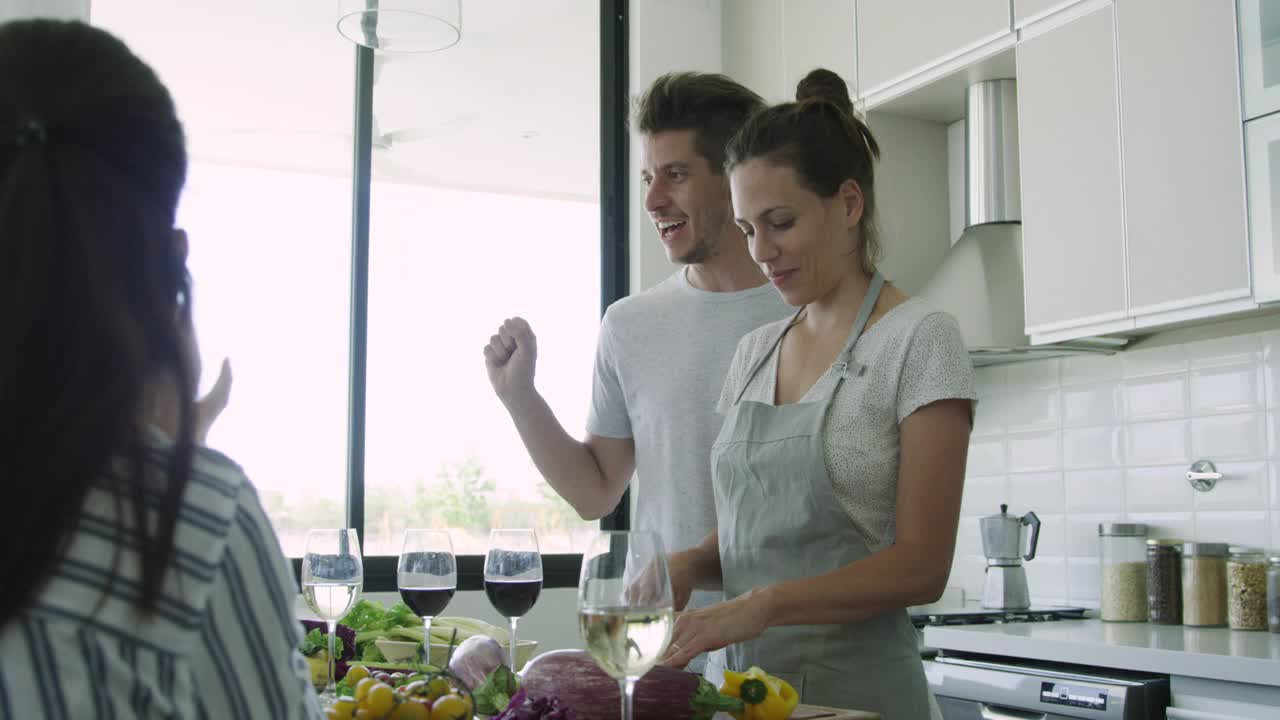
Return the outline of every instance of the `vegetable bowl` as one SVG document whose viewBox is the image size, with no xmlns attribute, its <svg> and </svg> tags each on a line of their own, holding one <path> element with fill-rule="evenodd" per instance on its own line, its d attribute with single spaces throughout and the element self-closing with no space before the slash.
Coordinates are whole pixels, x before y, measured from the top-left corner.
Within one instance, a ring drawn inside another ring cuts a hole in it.
<svg viewBox="0 0 1280 720">
<path fill-rule="evenodd" d="M 422 643 L 388 638 L 380 638 L 373 641 L 388 663 L 406 663 L 417 662 Z M 522 667 L 535 655 L 538 644 L 536 640 L 517 640 L 516 657 L 517 671 Z M 430 647 L 430 655 L 427 663 L 434 666 L 443 667 L 447 664 L 450 646 L 446 643 L 437 643 L 433 642 Z"/>
</svg>

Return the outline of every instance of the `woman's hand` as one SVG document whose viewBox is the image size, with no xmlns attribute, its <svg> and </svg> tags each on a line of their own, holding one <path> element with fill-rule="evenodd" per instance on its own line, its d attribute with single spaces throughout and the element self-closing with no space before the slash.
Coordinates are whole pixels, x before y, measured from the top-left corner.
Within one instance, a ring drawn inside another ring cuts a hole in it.
<svg viewBox="0 0 1280 720">
<path fill-rule="evenodd" d="M 768 612 L 765 593 L 757 590 L 729 601 L 694 610 L 679 613 L 668 650 L 660 662 L 665 665 L 680 668 L 685 666 L 695 657 L 701 653 L 720 649 L 731 644 L 752 639 L 763 633 L 768 626 Z"/>
<path fill-rule="evenodd" d="M 232 377 L 229 359 L 224 359 L 221 364 L 219 374 L 209 393 L 195 402 L 195 417 L 194 440 L 197 445 L 206 446 L 208 435 L 214 423 L 228 405 L 232 382 Z"/>
</svg>

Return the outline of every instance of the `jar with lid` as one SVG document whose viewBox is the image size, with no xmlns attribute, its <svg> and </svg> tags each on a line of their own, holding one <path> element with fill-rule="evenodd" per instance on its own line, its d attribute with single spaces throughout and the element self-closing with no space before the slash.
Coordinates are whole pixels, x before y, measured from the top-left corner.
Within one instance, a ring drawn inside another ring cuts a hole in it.
<svg viewBox="0 0 1280 720">
<path fill-rule="evenodd" d="M 1147 525 L 1138 523 L 1104 523 L 1099 525 L 1099 540 L 1101 579 L 1101 620 L 1112 622 L 1137 622 L 1146 621 L 1148 615 L 1146 578 L 1147 574 L 1146 545 Z"/>
<path fill-rule="evenodd" d="M 1228 548 L 1227 544 L 1189 542 L 1182 545 L 1182 590 L 1183 624 L 1188 626 L 1207 627 L 1220 627 L 1227 625 L 1227 598 L 1226 561 Z"/>
<path fill-rule="evenodd" d="M 1153 538 L 1146 541 L 1147 563 L 1146 584 L 1149 622 L 1157 624 L 1178 625 L 1182 622 L 1181 553 L 1182 540 L 1163 538 L 1159 539 Z"/>
<path fill-rule="evenodd" d="M 1261 549 L 1245 547 L 1231 546 L 1227 566 L 1228 606 L 1228 619 L 1230 628 L 1237 630 L 1267 630 L 1267 610 L 1266 589 L 1267 563 L 1265 554 Z"/>
<path fill-rule="evenodd" d="M 1269 558 L 1267 588 L 1268 586 L 1268 604 L 1269 628 L 1271 633 L 1280 633 L 1280 549 L 1272 554 Z"/>
</svg>

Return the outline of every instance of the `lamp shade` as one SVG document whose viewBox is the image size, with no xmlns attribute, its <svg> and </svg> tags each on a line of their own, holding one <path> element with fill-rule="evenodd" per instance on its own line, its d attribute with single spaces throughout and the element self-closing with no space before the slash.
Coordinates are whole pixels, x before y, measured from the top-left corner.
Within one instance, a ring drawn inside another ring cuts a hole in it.
<svg viewBox="0 0 1280 720">
<path fill-rule="evenodd" d="M 340 33 L 354 43 L 385 52 L 414 53 L 428 53 L 445 49 L 457 44 L 461 36 L 461 0 L 339 0 L 340 12 L 337 26 Z"/>
</svg>

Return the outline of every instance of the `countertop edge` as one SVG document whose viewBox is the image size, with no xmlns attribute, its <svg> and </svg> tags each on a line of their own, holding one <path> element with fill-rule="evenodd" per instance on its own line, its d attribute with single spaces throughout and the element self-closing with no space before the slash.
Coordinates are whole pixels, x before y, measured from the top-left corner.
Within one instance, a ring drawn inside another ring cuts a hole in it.
<svg viewBox="0 0 1280 720">
<path fill-rule="evenodd" d="M 962 651 L 1112 668 L 1280 687 L 1280 664 L 1277 660 L 1201 653 L 1187 651 L 1100 643 L 1076 642 L 1004 634 L 991 631 L 973 631 L 984 626 L 964 627 L 929 626 L 925 628 L 924 644 L 942 650 Z M 1108 654 L 1106 658 L 1100 658 L 1098 653 L 1104 646 Z M 1059 622 L 1099 622 L 1089 620 L 1077 621 L 1064 620 Z"/>
</svg>

